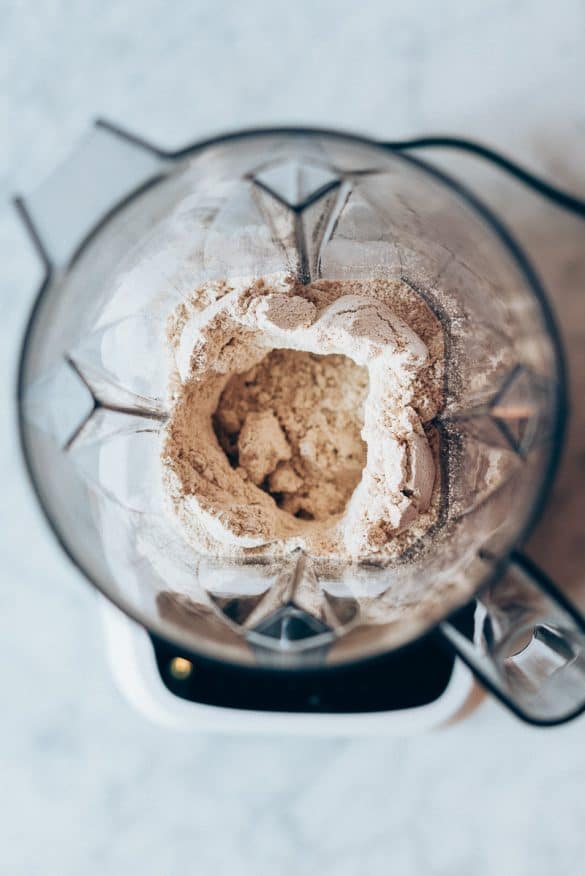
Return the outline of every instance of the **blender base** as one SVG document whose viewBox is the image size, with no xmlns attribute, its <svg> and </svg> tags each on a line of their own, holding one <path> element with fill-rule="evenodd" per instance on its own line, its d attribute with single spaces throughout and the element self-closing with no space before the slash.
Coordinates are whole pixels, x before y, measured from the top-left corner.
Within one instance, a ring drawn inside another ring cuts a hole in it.
<svg viewBox="0 0 585 876">
<path fill-rule="evenodd" d="M 439 654 L 435 642 L 420 643 L 409 667 L 409 652 L 373 659 L 342 670 L 311 671 L 313 693 L 308 682 L 309 672 L 302 681 L 295 672 L 294 686 L 283 685 L 275 699 L 271 678 L 264 678 L 262 690 L 245 688 L 248 671 L 189 656 L 193 669 L 188 679 L 175 680 L 169 670 L 170 661 L 181 653 L 167 642 L 153 641 L 145 630 L 100 596 L 108 660 L 118 687 L 137 709 L 154 722 L 173 728 L 206 732 L 287 734 L 325 736 L 366 735 L 408 735 L 427 731 L 453 721 L 466 709 L 473 695 L 475 685 L 472 675 L 465 665 L 445 652 Z M 357 693 L 353 711 L 343 711 L 343 697 L 348 681 Z M 425 658 L 432 661 L 427 684 L 415 677 Z M 253 707 L 238 707 L 239 695 Z M 380 675 L 385 672 L 389 683 L 383 688 Z M 263 708 L 253 708 L 261 697 Z M 329 683 L 338 673 L 338 682 Z"/>
</svg>

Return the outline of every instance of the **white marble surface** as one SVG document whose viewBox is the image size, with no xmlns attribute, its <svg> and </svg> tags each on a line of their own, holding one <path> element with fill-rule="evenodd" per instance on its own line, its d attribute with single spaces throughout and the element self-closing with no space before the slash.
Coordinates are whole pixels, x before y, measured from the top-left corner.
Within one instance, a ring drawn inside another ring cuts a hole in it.
<svg viewBox="0 0 585 876">
<path fill-rule="evenodd" d="M 0 443 L 0 549 L 3 569 L 0 593 L 0 688 L 4 699 L 0 729 L 0 840 L 2 871 L 17 876 L 101 876 L 104 872 L 166 876 L 188 873 L 287 874 L 516 874 L 579 873 L 585 859 L 585 753 L 583 720 L 553 731 L 538 731 L 521 725 L 489 701 L 465 723 L 432 736 L 400 740 L 289 740 L 177 735 L 146 723 L 116 692 L 106 665 L 94 595 L 62 558 L 42 526 L 19 471 L 11 422 L 14 364 L 20 329 L 39 273 L 10 208 L 0 213 L 0 401 L 5 418 Z M 344 2 L 278 4 L 257 2 L 169 3 L 158 0 L 116 3 L 4 0 L 0 33 L 0 178 L 3 204 L 13 191 L 30 190 L 62 159 L 94 115 L 104 115 L 171 147 L 219 130 L 250 124 L 300 122 L 351 128 L 390 138 L 435 131 L 481 136 L 585 194 L 584 7 L 580 0 L 446 3 Z M 481 181 L 529 246 L 555 298 L 573 355 L 573 374 L 585 373 L 584 330 L 585 228 L 487 174 Z M 532 551 L 583 600 L 583 530 L 571 525 L 566 513 L 584 511 L 579 492 L 571 488 L 557 495 L 532 542 Z M 582 476 L 585 442 L 581 401 L 562 483 L 569 487 Z"/>
</svg>

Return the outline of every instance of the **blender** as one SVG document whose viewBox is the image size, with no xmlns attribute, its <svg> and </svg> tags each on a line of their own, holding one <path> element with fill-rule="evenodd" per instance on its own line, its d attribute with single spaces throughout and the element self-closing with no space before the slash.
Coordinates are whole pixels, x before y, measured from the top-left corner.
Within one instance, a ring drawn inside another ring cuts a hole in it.
<svg viewBox="0 0 585 876">
<path fill-rule="evenodd" d="M 37 498 L 59 542 L 76 566 L 122 613 L 106 608 L 109 649 L 144 708 L 179 722 L 194 709 L 203 723 L 218 709 L 258 728 L 269 714 L 275 726 L 331 732 L 361 726 L 400 726 L 400 715 L 425 714 L 420 726 L 430 726 L 457 711 L 469 689 L 469 671 L 520 718 L 536 724 L 558 724 L 585 709 L 585 622 L 577 610 L 519 551 L 550 489 L 562 443 L 566 413 L 566 387 L 561 346 L 547 299 L 529 262 L 502 223 L 467 189 L 403 147 L 335 131 L 290 128 L 240 131 L 169 154 L 108 123 L 100 122 L 68 161 L 35 192 L 17 203 L 46 271 L 25 335 L 19 372 L 18 417 L 24 458 Z M 440 445 L 441 502 L 435 523 L 389 563 L 363 558 L 330 564 L 299 551 L 279 560 L 254 556 L 239 561 L 196 552 L 164 512 L 160 480 L 160 447 L 169 414 L 166 328 L 170 315 L 198 285 L 243 276 L 259 279 L 281 271 L 305 285 L 316 280 L 400 280 L 425 302 L 442 326 L 446 354 L 442 405 L 432 424 Z M 499 465 L 488 486 L 480 476 L 496 459 Z"/>
</svg>

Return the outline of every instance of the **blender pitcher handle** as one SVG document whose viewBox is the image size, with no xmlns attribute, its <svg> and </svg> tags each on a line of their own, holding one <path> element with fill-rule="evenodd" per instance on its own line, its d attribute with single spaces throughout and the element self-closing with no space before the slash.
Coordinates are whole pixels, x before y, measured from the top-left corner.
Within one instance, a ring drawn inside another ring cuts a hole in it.
<svg viewBox="0 0 585 876">
<path fill-rule="evenodd" d="M 468 153 L 489 163 L 507 173 L 518 181 L 552 202 L 557 206 L 585 219 L 585 200 L 547 181 L 496 150 L 478 142 L 459 137 L 429 135 L 409 140 L 397 141 L 386 141 L 379 144 L 393 151 L 415 152 L 419 150 L 445 149 Z"/>
<path fill-rule="evenodd" d="M 478 593 L 474 641 L 469 640 L 448 620 L 440 624 L 440 632 L 462 660 L 470 667 L 481 683 L 524 720 L 537 725 L 553 725 L 569 720 L 585 710 L 585 619 L 538 568 L 523 555 L 514 553 L 501 577 Z"/>
</svg>

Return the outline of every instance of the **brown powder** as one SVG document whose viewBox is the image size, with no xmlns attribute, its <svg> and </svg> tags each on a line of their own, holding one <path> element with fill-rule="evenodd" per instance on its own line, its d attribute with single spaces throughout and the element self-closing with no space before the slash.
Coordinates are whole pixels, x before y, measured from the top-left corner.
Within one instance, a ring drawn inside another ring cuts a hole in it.
<svg viewBox="0 0 585 876">
<path fill-rule="evenodd" d="M 173 406 L 162 451 L 163 479 L 171 510 L 191 543 L 200 551 L 216 555 L 284 555 L 299 547 L 316 557 L 390 557 L 402 552 L 434 524 L 439 504 L 440 480 L 434 476 L 436 448 L 430 449 L 423 425 L 436 415 L 443 398 L 443 328 L 423 299 L 407 284 L 395 281 L 319 281 L 304 287 L 285 276 L 249 282 L 237 281 L 203 288 L 177 310 L 169 322 L 169 345 L 175 368 L 170 387 Z"/>
<path fill-rule="evenodd" d="M 366 446 L 360 435 L 363 424 L 363 408 L 368 388 L 367 370 L 341 355 L 322 356 L 291 350 L 274 350 L 252 369 L 231 378 L 223 392 L 214 417 L 215 432 L 233 467 L 241 466 L 255 484 L 260 485 L 270 475 L 263 488 L 272 495 L 279 507 L 302 519 L 322 520 L 341 512 L 359 481 L 366 458 Z"/>
<path fill-rule="evenodd" d="M 237 439 L 239 464 L 254 484 L 261 485 L 265 478 L 275 470 L 279 462 L 290 460 L 292 455 L 291 448 L 277 418 L 272 410 L 257 411 L 250 409 L 245 415 Z"/>
</svg>

